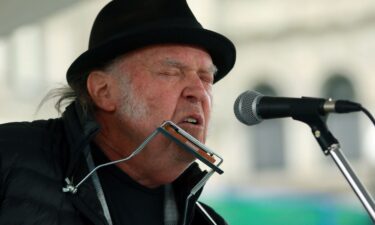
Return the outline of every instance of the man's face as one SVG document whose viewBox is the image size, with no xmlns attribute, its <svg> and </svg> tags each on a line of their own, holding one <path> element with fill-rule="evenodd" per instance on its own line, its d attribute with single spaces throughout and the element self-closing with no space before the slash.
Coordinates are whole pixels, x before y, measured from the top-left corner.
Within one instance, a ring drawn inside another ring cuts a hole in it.
<svg viewBox="0 0 375 225">
<path fill-rule="evenodd" d="M 118 105 L 115 116 L 119 119 L 118 128 L 128 141 L 139 144 L 152 132 L 166 120 L 171 120 L 200 141 L 205 142 L 211 110 L 212 94 L 212 87 L 216 68 L 213 64 L 210 55 L 202 49 L 194 47 L 181 45 L 158 45 L 141 49 L 133 52 L 122 58 L 118 65 L 117 72 L 119 76 L 118 89 L 117 93 L 118 99 Z"/>
</svg>

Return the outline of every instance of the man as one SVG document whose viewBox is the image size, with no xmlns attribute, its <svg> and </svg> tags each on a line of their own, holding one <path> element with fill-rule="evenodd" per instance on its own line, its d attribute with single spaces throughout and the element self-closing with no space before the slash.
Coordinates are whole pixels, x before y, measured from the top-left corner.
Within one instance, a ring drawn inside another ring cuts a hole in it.
<svg viewBox="0 0 375 225">
<path fill-rule="evenodd" d="M 125 162 L 103 168 L 91 174 L 87 180 L 82 179 L 98 165 L 129 157 L 134 151 L 163 121 L 171 120 L 201 142 L 205 142 L 212 104 L 212 85 L 226 75 L 234 65 L 235 49 L 232 43 L 222 35 L 202 28 L 193 15 L 184 0 L 114 0 L 104 7 L 95 20 L 90 37 L 89 49 L 75 60 L 67 72 L 68 90 L 63 92 L 58 104 L 71 98 L 72 102 L 66 109 L 61 118 L 27 123 L 9 123 L 0 126 L 0 165 L 1 191 L 0 224 L 8 225 L 15 224 L 70 224 L 115 224 L 178 224 L 185 225 L 226 224 L 224 220 L 208 206 L 197 202 L 198 195 L 188 199 L 191 190 L 204 175 L 193 162 L 195 158 L 161 135 L 156 136 L 140 153 Z M 78 189 L 73 188 L 82 180 Z"/>
</svg>

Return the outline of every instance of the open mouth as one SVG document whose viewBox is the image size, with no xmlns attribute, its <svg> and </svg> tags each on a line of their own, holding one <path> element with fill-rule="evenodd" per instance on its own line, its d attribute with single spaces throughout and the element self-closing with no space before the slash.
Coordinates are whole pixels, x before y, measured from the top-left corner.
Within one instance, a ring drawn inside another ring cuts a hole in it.
<svg viewBox="0 0 375 225">
<path fill-rule="evenodd" d="M 198 120 L 194 118 L 190 117 L 186 118 L 183 120 L 183 122 L 192 124 L 197 125 L 198 124 Z"/>
<path fill-rule="evenodd" d="M 203 119 L 199 114 L 186 116 L 184 119 L 182 119 L 180 123 L 183 124 L 200 125 L 204 124 L 203 123 Z"/>
</svg>

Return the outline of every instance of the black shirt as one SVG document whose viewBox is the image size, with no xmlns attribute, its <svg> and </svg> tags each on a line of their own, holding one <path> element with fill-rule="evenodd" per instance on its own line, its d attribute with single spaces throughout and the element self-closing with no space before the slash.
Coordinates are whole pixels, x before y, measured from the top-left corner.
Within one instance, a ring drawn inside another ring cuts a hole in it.
<svg viewBox="0 0 375 225">
<path fill-rule="evenodd" d="M 97 171 L 114 225 L 144 225 L 148 224 L 159 225 L 164 225 L 164 187 L 160 187 L 153 189 L 147 188 L 137 183 L 115 165 L 111 165 L 102 168 Z M 93 153 L 93 158 L 96 165 L 102 164 L 110 161 L 97 146 L 93 145 L 92 147 Z"/>
</svg>

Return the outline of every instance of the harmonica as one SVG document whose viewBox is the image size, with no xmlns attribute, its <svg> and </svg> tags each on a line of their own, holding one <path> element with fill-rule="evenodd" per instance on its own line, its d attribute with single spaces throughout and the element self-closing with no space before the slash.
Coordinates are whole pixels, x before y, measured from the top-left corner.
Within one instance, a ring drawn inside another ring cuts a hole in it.
<svg viewBox="0 0 375 225">
<path fill-rule="evenodd" d="M 159 132 L 176 143 L 185 150 L 193 154 L 196 158 L 219 174 L 221 174 L 224 172 L 219 167 L 223 160 L 220 156 L 211 150 L 195 138 L 172 122 L 170 121 L 165 121 L 158 129 Z"/>
</svg>

